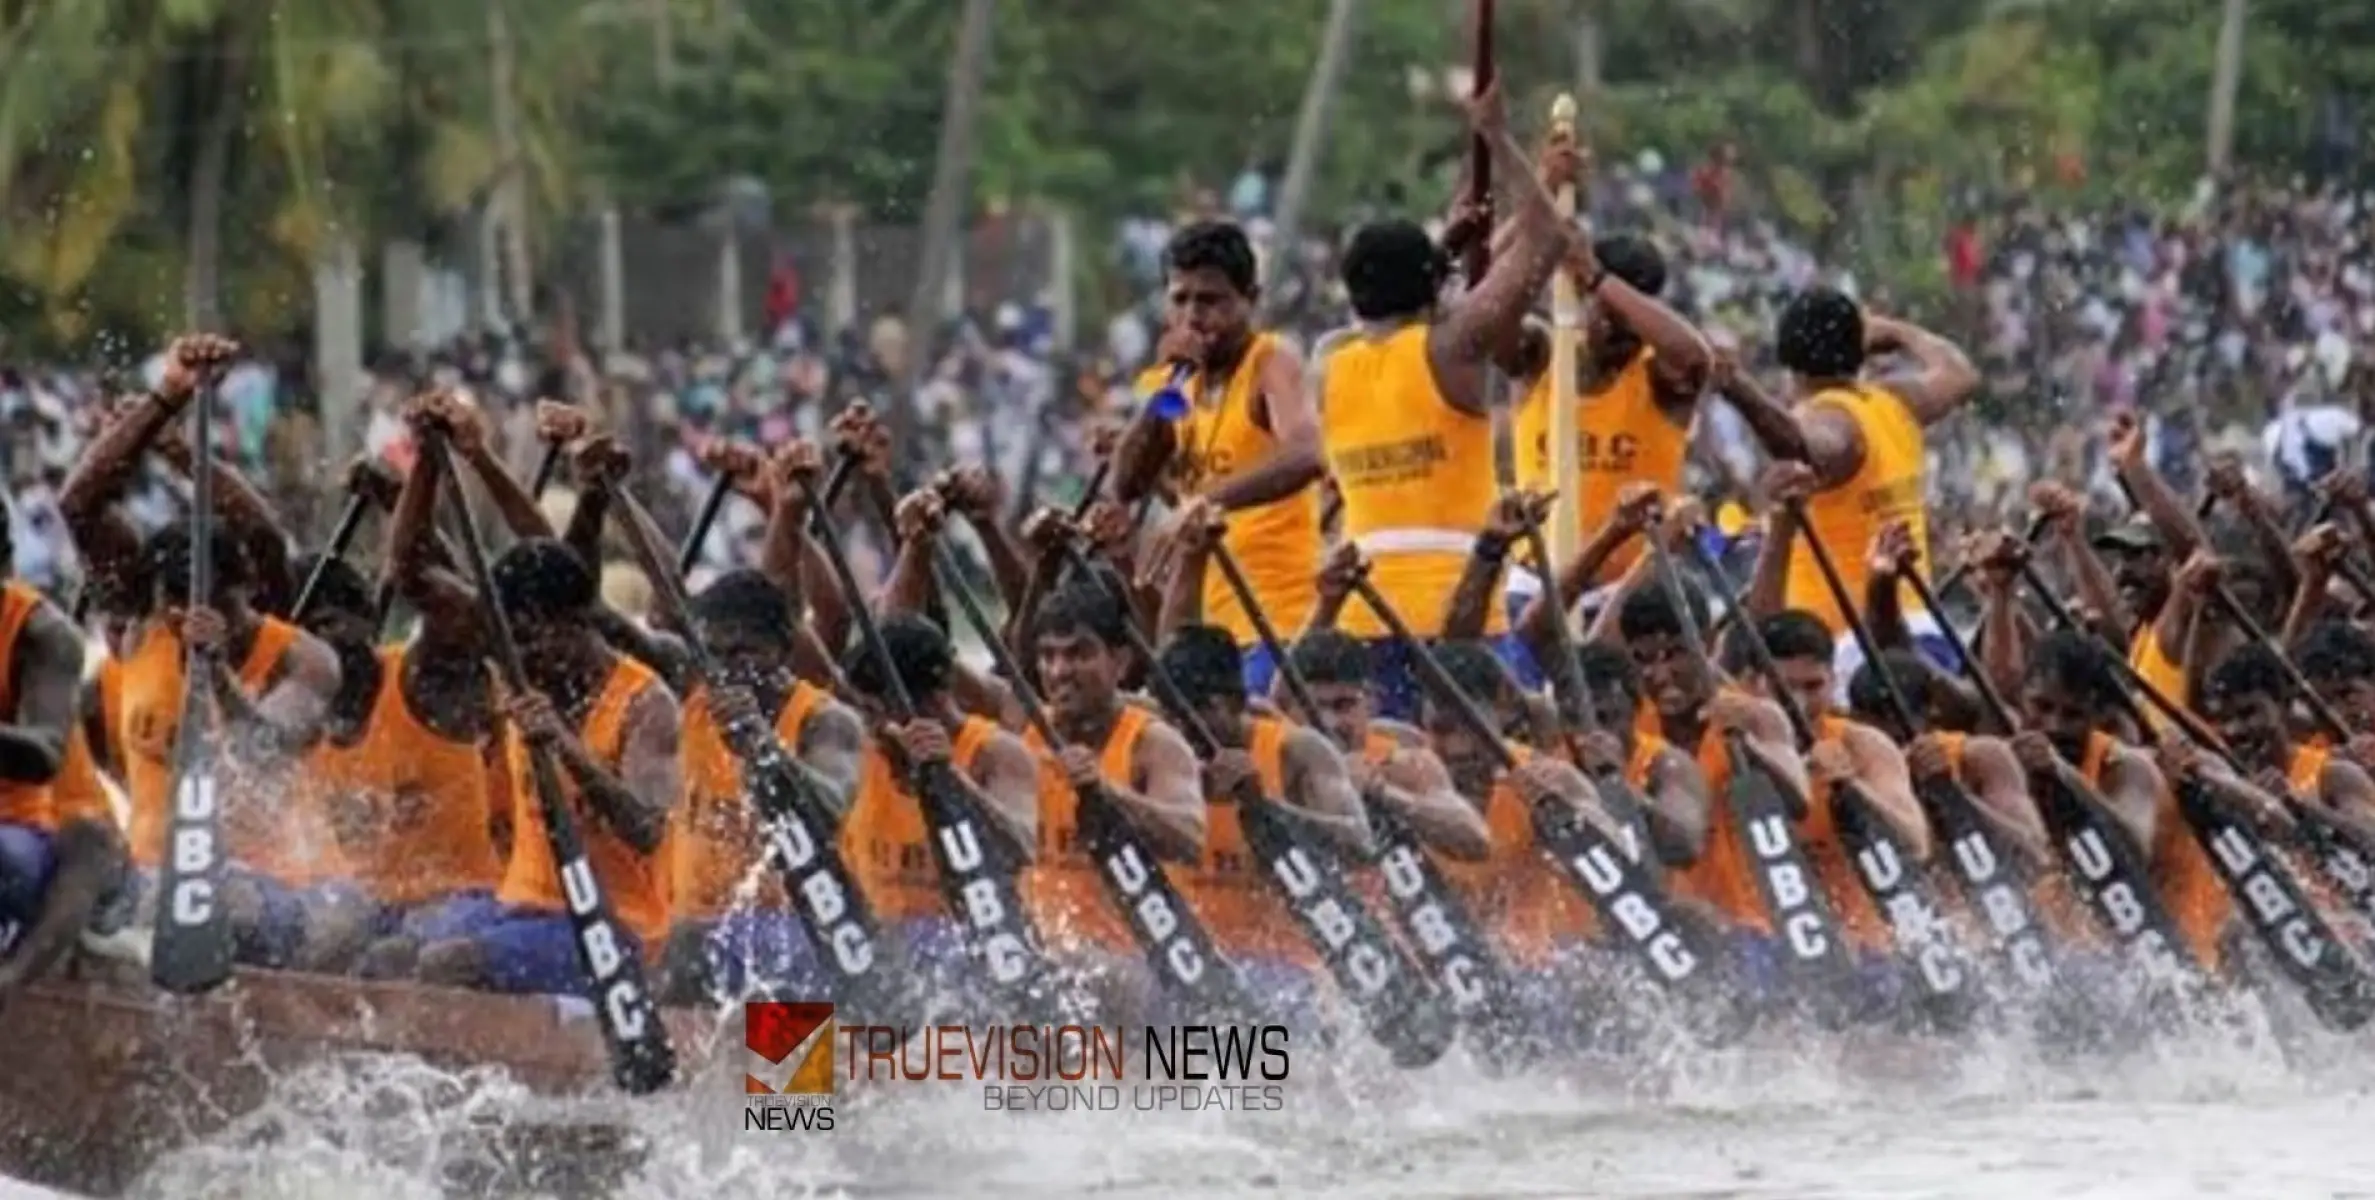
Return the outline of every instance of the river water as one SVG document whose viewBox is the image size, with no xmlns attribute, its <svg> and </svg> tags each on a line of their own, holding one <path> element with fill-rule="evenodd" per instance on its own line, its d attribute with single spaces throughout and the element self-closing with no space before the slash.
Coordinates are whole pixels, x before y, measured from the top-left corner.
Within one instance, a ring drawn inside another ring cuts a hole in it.
<svg viewBox="0 0 2375 1200">
<path fill-rule="evenodd" d="M 1984 1044 L 1947 1063 L 1935 1054 L 1807 1037 L 1652 1067 L 1567 1063 L 1493 1076 L 1459 1055 L 1416 1074 L 1354 1063 L 1307 1082 L 1299 1066 L 1283 1113 L 988 1113 L 972 1085 L 923 1084 L 840 1103 L 835 1133 L 745 1134 L 732 1078 L 699 1079 L 690 1094 L 654 1101 L 534 1101 L 493 1069 L 448 1076 L 418 1062 L 368 1057 L 284 1077 L 270 1105 L 225 1135 L 160 1162 L 136 1191 L 159 1200 L 399 1200 L 455 1194 L 432 1181 L 467 1177 L 468 1132 L 507 1122 L 626 1118 L 650 1138 L 649 1155 L 614 1194 L 644 1200 L 740 1197 L 1111 1197 L 1454 1198 L 1579 1196 L 1671 1200 L 2030 1200 L 2034 1198 L 2375 1198 L 2375 1137 L 2368 1137 L 2373 1054 L 2321 1033 L 2289 1040 L 2202 1033 L 2115 1060 L 2070 1061 L 2011 1044 Z"/>
</svg>

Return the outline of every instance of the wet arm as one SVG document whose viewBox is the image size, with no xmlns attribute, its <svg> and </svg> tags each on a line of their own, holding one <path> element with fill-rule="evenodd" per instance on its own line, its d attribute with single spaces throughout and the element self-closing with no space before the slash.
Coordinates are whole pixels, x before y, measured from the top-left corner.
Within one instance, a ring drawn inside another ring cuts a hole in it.
<svg viewBox="0 0 2375 1200">
<path fill-rule="evenodd" d="M 563 534 L 563 540 L 589 568 L 599 573 L 603 562 L 602 539 L 612 505 L 609 483 L 587 480 L 580 488 L 569 522 Z M 660 593 L 655 582 L 655 595 Z M 646 564 L 647 575 L 652 569 Z"/>
<path fill-rule="evenodd" d="M 640 505 L 620 505 L 617 510 L 622 532 L 638 565 L 652 582 L 652 597 L 666 620 L 682 631 L 692 629 L 690 615 L 677 609 L 672 600 L 683 592 L 676 578 L 676 558 L 663 535 Z M 595 625 L 612 647 L 656 669 L 679 694 L 690 689 L 693 665 L 689 648 L 676 638 L 646 629 L 603 604 L 596 605 Z M 590 496 L 601 489 L 588 488 L 585 495 Z"/>
<path fill-rule="evenodd" d="M 36 915 L 11 954 L 0 958 L 0 992 L 9 984 L 37 980 L 56 966 L 75 945 L 96 907 L 126 867 L 127 855 L 119 832 L 104 822 L 79 818 L 62 825 L 51 842 L 55 866 Z"/>
<path fill-rule="evenodd" d="M 1772 616 L 1786 609 L 1786 589 L 1792 550 L 1800 532 L 1797 516 L 1789 506 L 1776 506 L 1768 515 L 1768 530 L 1759 547 L 1745 604 L 1748 613 L 1760 618 Z"/>
<path fill-rule="evenodd" d="M 2044 863 L 2051 855 L 2049 835 L 2029 788 L 2027 776 L 2007 744 L 1995 738 L 1972 737 L 1966 740 L 1962 760 L 1962 781 L 1975 802 L 1975 809 L 2000 843 L 2007 845 L 2031 863 Z"/>
<path fill-rule="evenodd" d="M 1203 590 L 1212 555 L 1209 547 L 1195 538 L 1182 537 L 1177 544 L 1170 570 L 1163 579 L 1153 641 L 1160 647 L 1179 629 L 1204 622 Z"/>
<path fill-rule="evenodd" d="M 1305 367 L 1299 354 L 1283 343 L 1275 344 L 1261 364 L 1257 378 L 1259 394 L 1275 446 L 1269 455 L 1207 489 L 1206 496 L 1231 512 L 1284 499 L 1317 482 L 1323 473 L 1319 419 L 1312 396 L 1305 388 Z"/>
<path fill-rule="evenodd" d="M 1024 559 L 1014 537 L 999 518 L 995 508 L 988 513 L 978 517 L 968 517 L 967 522 L 980 544 L 1001 597 L 1011 597 L 1020 593 L 1027 584 L 1030 568 Z"/>
<path fill-rule="evenodd" d="M 2243 494 L 2235 503 L 2252 535 L 2270 574 L 2270 585 L 2276 594 L 2291 598 L 2302 584 L 2302 570 L 2292 551 L 2291 539 L 2279 521 L 2276 506 L 2261 492 L 2246 481 Z"/>
<path fill-rule="evenodd" d="M 1483 636 L 1491 606 L 1496 600 L 1508 549 L 1507 543 L 1481 534 L 1475 541 L 1454 589 L 1446 599 L 1440 626 L 1443 641 L 1469 640 Z"/>
<path fill-rule="evenodd" d="M 138 533 L 112 511 L 137 473 L 145 453 L 168 424 L 180 417 L 186 404 L 150 395 L 137 402 L 125 416 L 102 429 L 61 488 L 58 507 L 93 580 L 114 596 L 128 595 L 141 548 Z"/>
<path fill-rule="evenodd" d="M 921 536 L 907 537 L 899 542 L 891 567 L 875 606 L 876 611 L 886 616 L 894 613 L 931 614 L 937 593 L 937 584 L 934 563 L 934 549 L 938 544 L 939 532 L 930 532 Z"/>
<path fill-rule="evenodd" d="M 255 592 L 260 608 L 285 616 L 287 606 L 294 603 L 297 586 L 289 557 L 290 536 L 261 490 L 228 463 L 210 453 L 208 478 L 218 518 L 248 555 L 255 574 Z M 188 444 L 177 439 L 159 445 L 160 457 L 184 477 L 194 479 L 194 465 Z"/>
<path fill-rule="evenodd" d="M 266 755 L 292 754 L 314 743 L 340 685 L 341 671 L 338 659 L 328 645 L 312 635 L 300 634 L 285 651 L 279 678 L 252 702 L 228 664 L 218 657 L 213 664 L 216 696 L 228 721 L 246 727 Z"/>
<path fill-rule="evenodd" d="M 1959 408 L 1977 389 L 1981 381 L 1978 372 L 1960 347 L 1950 340 L 1907 322 L 1882 318 L 1870 322 L 1884 327 L 1902 353 L 1915 361 L 1911 371 L 1891 375 L 1888 386 L 1900 396 L 1924 428 L 1946 418 Z"/>
<path fill-rule="evenodd" d="M 1429 329 L 1428 360 L 1447 402 L 1467 412 L 1482 413 L 1486 408 L 1481 367 L 1520 329 L 1526 313 L 1561 260 L 1570 233 L 1524 151 L 1503 130 L 1485 137 L 1498 173 L 1509 180 L 1517 195 L 1517 211 L 1512 217 L 1513 236 L 1507 253 L 1497 255 L 1483 278 L 1451 304 L 1448 314 Z"/>
<path fill-rule="evenodd" d="M 1632 564 L 1618 582 L 1613 592 L 1584 633 L 1584 641 L 1620 646 L 1624 644 L 1620 626 L 1621 613 L 1625 602 L 1631 594 L 1650 583 L 1654 570 L 1654 557 L 1646 552 Z"/>
<path fill-rule="evenodd" d="M 975 758 L 972 776 L 965 780 L 980 800 L 980 808 L 1003 829 L 1026 862 L 1034 855 L 1037 842 L 1037 816 L 1039 792 L 1039 766 L 1020 738 L 1002 732 L 988 739 Z"/>
<path fill-rule="evenodd" d="M 1646 816 L 1650 834 L 1660 860 L 1668 865 L 1681 866 L 1696 862 L 1703 852 L 1709 828 L 1711 805 L 1707 783 L 1695 759 L 1670 746 L 1656 757 L 1648 780 Z"/>
<path fill-rule="evenodd" d="M 14 652 L 12 689 L 17 699 L 13 721 L 0 725 L 0 779 L 22 784 L 45 784 L 57 777 L 76 720 L 84 654 L 84 640 L 63 613 L 43 600 L 20 630 Z"/>
<path fill-rule="evenodd" d="M 1365 858 L 1374 853 L 1373 839 L 1359 795 L 1337 751 L 1324 735 L 1308 727 L 1296 727 L 1289 733 L 1282 750 L 1287 795 L 1283 799 L 1294 808 L 1307 825 L 1343 851 Z"/>
<path fill-rule="evenodd" d="M 1174 423 L 1143 409 L 1124 431 L 1115 448 L 1108 494 L 1119 503 L 1132 504 L 1155 489 L 1177 448 L 1177 430 Z"/>
<path fill-rule="evenodd" d="M 1476 808 L 1459 794 L 1446 768 L 1432 752 L 1418 746 L 1402 746 L 1380 768 L 1381 783 L 1371 798 L 1401 814 L 1418 838 L 1447 857 L 1460 861 L 1481 862 L 1489 858 L 1491 851 L 1489 828 Z"/>
<path fill-rule="evenodd" d="M 2028 639 L 2010 588 L 1983 588 L 1979 654 L 1981 666 L 2001 695 L 2018 695 L 2018 686 L 2025 673 L 2028 650 Z"/>
<path fill-rule="evenodd" d="M 2104 785 L 2096 798 L 2131 841 L 2138 853 L 2149 855 L 2153 841 L 2160 797 L 2166 785 L 2161 771 L 2147 756 L 2123 747 L 2113 751 L 2104 771 Z M 2083 782 L 2072 769 L 2067 772 L 2073 785 L 2082 797 L 2089 793 Z"/>
<path fill-rule="evenodd" d="M 1636 534 L 1611 520 L 1601 525 L 1570 561 L 1559 569 L 1555 591 L 1545 587 L 1526 603 L 1513 630 L 1538 661 L 1550 661 L 1559 642 L 1553 622 L 1567 620 L 1572 607 L 1569 598 L 1580 598 L 1611 556 Z"/>
<path fill-rule="evenodd" d="M 856 711 L 835 702 L 814 712 L 803 726 L 794 752 L 813 778 L 825 786 L 821 789 L 830 801 L 835 827 L 853 804 L 857 790 L 865 748 L 865 728 Z"/>
<path fill-rule="evenodd" d="M 628 706 L 618 769 L 615 775 L 573 734 L 565 734 L 550 744 L 555 760 L 572 779 L 594 813 L 621 839 L 642 855 L 657 851 L 682 785 L 678 700 L 665 687 L 653 686 L 642 690 Z"/>
<path fill-rule="evenodd" d="M 1891 570 L 1873 570 L 1868 577 L 1863 600 L 1863 614 L 1870 632 L 1880 649 L 1910 649 L 1913 645 L 1912 635 L 1904 617 L 1901 602 L 1902 583 L 1895 571 Z"/>
<path fill-rule="evenodd" d="M 1759 700 L 1741 731 L 1746 749 L 1759 767 L 1772 777 L 1792 803 L 1794 817 L 1803 813 L 1810 793 L 1810 783 L 1804 759 L 1797 746 L 1794 732 L 1783 710 L 1769 701 Z"/>
<path fill-rule="evenodd" d="M 2325 615 L 2332 575 L 2322 560 L 2313 557 L 2301 560 L 2298 585 L 2292 595 L 2278 639 L 2280 645 L 2291 647 Z"/>
<path fill-rule="evenodd" d="M 2318 798 L 2330 817 L 2349 828 L 2361 839 L 2375 841 L 2375 779 L 2357 764 L 2336 755 L 2330 757 L 2321 775 Z"/>
<path fill-rule="evenodd" d="M 1710 348 L 1699 330 L 1660 300 L 1637 289 L 1617 275 L 1603 274 L 1591 293 L 1612 315 L 1653 351 L 1652 374 L 1659 404 L 1670 412 L 1690 409 L 1704 390 L 1712 358 Z"/>
<path fill-rule="evenodd" d="M 1159 856 L 1190 862 L 1200 860 L 1206 834 L 1206 804 L 1202 793 L 1201 774 L 1195 756 L 1182 736 L 1167 726 L 1151 724 L 1140 733 L 1132 756 L 1134 777 L 1126 787 L 1108 779 L 1106 793 L 1136 828 L 1154 838 L 1150 850 Z"/>
<path fill-rule="evenodd" d="M 1928 861 L 1932 839 L 1928 823 L 1913 790 L 1912 783 L 1902 752 L 1887 736 L 1865 725 L 1848 725 L 1841 740 L 1857 767 L 1855 790 L 1889 826 L 1915 861 Z"/>
<path fill-rule="evenodd" d="M 2169 486 L 2164 478 L 2148 461 L 2141 461 L 2117 468 L 2117 478 L 2137 506 L 2142 509 L 2165 540 L 2172 563 L 2182 563 L 2208 541 L 2191 506 Z"/>
<path fill-rule="evenodd" d="M 535 499 L 523 485 L 509 473 L 489 443 L 482 439 L 467 446 L 455 446 L 485 489 L 489 498 L 513 535 L 518 538 L 552 538 L 555 533 Z"/>
<path fill-rule="evenodd" d="M 2126 646 L 2132 640 L 2136 616 L 2126 611 L 2115 579 L 2107 566 L 2086 539 L 2080 524 L 2074 521 L 2056 522 L 2054 537 L 2082 601 L 2113 627 L 2111 633 L 2117 645 Z"/>
</svg>

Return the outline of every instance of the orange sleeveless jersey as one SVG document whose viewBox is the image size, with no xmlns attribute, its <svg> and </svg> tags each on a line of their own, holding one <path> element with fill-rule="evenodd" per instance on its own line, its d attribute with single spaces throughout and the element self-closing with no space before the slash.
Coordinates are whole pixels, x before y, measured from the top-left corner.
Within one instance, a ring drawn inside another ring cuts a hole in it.
<svg viewBox="0 0 2375 1200">
<path fill-rule="evenodd" d="M 11 722 L 18 719 L 15 677 L 18 664 L 14 651 L 25 627 L 44 601 L 39 592 L 24 583 L 10 580 L 0 587 L 0 716 Z M 0 780 L 0 824 L 15 824 L 54 832 L 59 820 L 53 796 L 55 781 L 38 784 Z"/>
<path fill-rule="evenodd" d="M 1838 568 L 1849 595 L 1860 605 L 1868 582 L 1868 549 L 1881 528 L 1893 519 L 1908 522 L 1917 556 L 1917 570 L 1929 571 L 1923 428 L 1903 400 L 1884 388 L 1865 383 L 1852 388 L 1826 390 L 1806 401 L 1807 408 L 1829 408 L 1847 414 L 1860 430 L 1866 453 L 1856 474 L 1839 486 L 1816 491 L 1806 502 L 1810 529 L 1820 536 Z M 1846 631 L 1846 622 L 1807 546 L 1793 544 L 1786 580 L 1785 606 L 1814 613 L 1836 634 Z M 1901 602 L 1908 613 L 1919 608 L 1916 598 L 1906 595 Z"/>
<path fill-rule="evenodd" d="M 1232 797 L 1208 797 L 1206 843 L 1199 865 L 1178 877 L 1179 889 L 1225 953 L 1283 961 L 1305 967 L 1317 966 L 1318 958 L 1266 878 L 1267 871 L 1251 855 L 1244 836 L 1241 804 Z M 1265 795 L 1277 800 L 1287 797 L 1285 747 L 1293 726 L 1277 717 L 1255 717 L 1251 722 L 1247 749 L 1255 765 Z"/>
<path fill-rule="evenodd" d="M 1189 414 L 1173 427 L 1178 449 L 1173 461 L 1181 494 L 1202 494 L 1258 465 L 1278 451 L 1275 435 L 1255 421 L 1260 371 L 1278 344 L 1273 334 L 1257 334 L 1232 374 L 1224 380 L 1208 380 L 1199 371 L 1182 386 L 1192 405 Z M 1283 499 L 1229 513 L 1223 544 L 1238 562 L 1271 622 L 1280 629 L 1298 629 L 1304 624 L 1317 597 L 1316 583 L 1321 557 L 1321 488 L 1315 483 Z M 1217 567 L 1204 580 L 1202 602 L 1204 619 L 1229 631 L 1242 646 L 1257 641 L 1253 625 Z M 1142 373 L 1137 382 L 1140 397 L 1150 396 L 1168 381 L 1169 367 L 1160 365 Z"/>
<path fill-rule="evenodd" d="M 504 873 L 491 837 L 491 801 L 481 748 L 434 733 L 413 713 L 402 685 L 406 648 L 388 645 L 379 651 L 381 678 L 362 738 L 347 746 L 323 738 L 308 755 L 305 780 L 329 803 L 351 805 L 363 818 L 365 845 L 346 849 L 355 881 L 381 902 L 409 907 L 468 889 L 494 889 Z"/>
<path fill-rule="evenodd" d="M 1689 441 L 1689 428 L 1677 424 L 1658 403 L 1652 376 L 1653 351 L 1645 347 L 1599 391 L 1576 396 L 1580 473 L 1575 485 L 1580 537 L 1587 537 L 1612 515 L 1619 491 L 1630 482 L 1653 483 L 1671 495 L 1677 493 L 1683 484 Z M 1552 379 L 1547 372 L 1531 386 L 1514 413 L 1515 473 L 1520 486 L 1541 490 L 1557 490 L 1550 442 L 1553 411 Z M 1592 584 L 1610 583 L 1619 578 L 1643 550 L 1636 540 L 1610 558 Z"/>
<path fill-rule="evenodd" d="M 666 867 L 671 884 L 673 920 L 711 920 L 738 906 L 776 911 L 789 907 L 777 873 L 756 869 L 766 850 L 759 819 L 747 797 L 739 764 L 710 714 L 705 691 L 697 691 L 682 707 L 681 739 L 685 800 L 671 815 Z M 777 736 L 787 748 L 798 749 L 807 720 L 831 701 L 829 692 L 798 680 L 786 696 L 774 722 Z"/>
<path fill-rule="evenodd" d="M 120 821 L 99 770 L 96 752 L 91 744 L 90 723 L 79 715 L 66 747 L 60 773 L 52 785 L 52 802 L 59 826 L 78 820 L 95 821 L 120 831 Z M 96 677 L 99 711 L 99 730 L 102 738 L 112 738 L 122 706 L 122 667 L 119 661 L 108 657 L 100 662 Z"/>
<path fill-rule="evenodd" d="M 871 740 L 864 753 L 855 796 L 837 843 L 862 892 L 878 916 L 890 921 L 951 915 L 940 887 L 937 863 L 930 844 L 931 834 L 919 801 L 888 755 Z M 996 722 L 980 717 L 967 717 L 951 741 L 951 764 L 967 777 L 978 780 L 977 763 L 982 750 L 1000 730 Z"/>
<path fill-rule="evenodd" d="M 2206 969 L 2217 971 L 2223 959 L 2222 934 L 2231 912 L 2226 889 L 2179 808 L 2174 788 L 2163 785 L 2156 808 L 2149 866 L 2152 879 L 2180 934 Z M 2089 785 L 2100 790 L 2114 740 L 2100 731 L 2091 734 L 2080 771 Z"/>
<path fill-rule="evenodd" d="M 616 918 L 642 940 L 647 955 L 657 954 L 667 931 L 666 844 L 650 855 L 639 852 L 612 832 L 601 818 L 592 813 L 565 769 L 554 771 L 592 869 L 604 888 Z M 514 798 L 513 847 L 497 897 L 506 906 L 564 912 L 565 903 L 525 743 L 516 728 L 506 728 L 504 738 L 510 791 Z M 608 770 L 617 771 L 625 748 L 626 717 L 633 701 L 647 689 L 662 686 L 652 669 L 621 655 L 593 704 L 586 711 L 578 735 L 589 753 Z"/>
<path fill-rule="evenodd" d="M 1801 847 L 1818 877 L 1832 911 L 1837 914 L 1850 945 L 1865 951 L 1886 952 L 1894 944 L 1892 935 L 1859 878 L 1846 848 L 1830 787 L 1817 780 L 1807 816 L 1796 824 Z M 1826 740 L 1841 740 L 1850 721 L 1831 713 L 1816 717 L 1817 737 Z M 1917 864 L 1907 863 L 1907 870 L 1918 870 Z"/>
<path fill-rule="evenodd" d="M 160 624 L 151 624 L 121 668 L 120 699 L 112 732 L 131 808 L 129 848 L 135 862 L 150 869 L 160 864 L 170 819 L 174 778 L 173 754 L 183 705 L 184 651 L 179 639 Z M 308 797 L 292 791 L 280 804 L 256 795 L 226 797 L 223 828 L 232 861 L 286 883 L 301 885 L 343 877 L 347 869 L 325 815 Z M 285 653 L 301 637 L 294 625 L 265 617 L 237 674 L 241 686 L 250 696 L 262 695 Z M 222 781 L 228 788 L 240 785 L 236 774 L 226 773 Z"/>
<path fill-rule="evenodd" d="M 1054 755 L 1035 729 L 1026 734 L 1026 744 L 1039 759 L 1039 854 L 1023 877 L 1022 895 L 1034 925 L 1051 946 L 1092 945 L 1121 952 L 1136 946 L 1123 918 L 1106 896 L 1096 868 L 1079 833 L 1079 799 Z M 1139 736 L 1153 721 L 1153 714 L 1138 705 L 1124 703 L 1100 753 L 1100 771 L 1105 779 L 1125 785 L 1133 779 L 1134 753 Z"/>
<path fill-rule="evenodd" d="M 1708 724 L 1693 752 L 1708 791 L 1708 826 L 1705 844 L 1698 859 L 1687 867 L 1669 872 L 1670 890 L 1712 907 L 1732 924 L 1747 931 L 1770 934 L 1771 923 L 1751 870 L 1751 860 L 1731 808 L 1728 790 L 1732 777 L 1731 758 L 1720 726 Z M 1654 709 L 1644 706 L 1636 715 L 1636 736 L 1643 741 L 1660 736 L 1660 721 Z"/>
<path fill-rule="evenodd" d="M 1469 902 L 1475 915 L 1498 931 L 1498 941 L 1513 964 L 1537 968 L 1549 965 L 1562 947 L 1592 939 L 1597 933 L 1597 916 L 1566 880 L 1535 839 L 1531 813 L 1525 801 L 1505 777 L 1496 782 L 1483 811 L 1492 849 L 1485 862 L 1466 862 L 1438 857 L 1438 868 Z M 1531 758 L 1531 751 L 1513 746 L 1520 765 Z"/>
<path fill-rule="evenodd" d="M 1413 323 L 1376 339 L 1356 334 L 1327 354 L 1320 405 L 1323 449 L 1342 497 L 1342 536 L 1360 543 L 1372 562 L 1370 580 L 1422 639 L 1440 633 L 1444 607 L 1464 570 L 1477 533 L 1483 528 L 1498 494 L 1491 419 L 1452 408 L 1437 389 L 1427 357 L 1428 326 Z M 1385 625 L 1362 603 L 1348 604 L 1339 624 L 1351 636 L 1373 639 L 1387 637 Z M 1504 605 L 1488 604 L 1485 636 L 1499 635 L 1508 629 Z"/>
<path fill-rule="evenodd" d="M 2071 885 L 2067 873 L 2051 865 L 2034 873 L 2027 890 L 2039 921 L 2062 945 L 2095 946 L 2100 944 L 2100 930 L 2085 910 L 2083 902 Z M 1963 763 L 1970 735 L 1959 732 L 1944 731 L 1937 734 L 1953 777 L 1967 788 L 1971 786 Z"/>
</svg>

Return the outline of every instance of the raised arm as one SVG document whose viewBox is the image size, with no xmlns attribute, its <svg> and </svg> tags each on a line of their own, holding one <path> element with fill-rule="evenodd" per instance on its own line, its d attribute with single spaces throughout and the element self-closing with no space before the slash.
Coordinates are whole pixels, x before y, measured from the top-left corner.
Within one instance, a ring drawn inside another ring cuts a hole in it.
<svg viewBox="0 0 2375 1200">
<path fill-rule="evenodd" d="M 1867 312 L 1864 316 L 1868 349 L 1881 352 L 1898 351 L 1913 361 L 1910 369 L 1890 373 L 1885 382 L 1904 400 L 1922 426 L 1929 426 L 1951 415 L 1980 387 L 1980 375 L 1957 344 L 1912 323 Z"/>
<path fill-rule="evenodd" d="M 1291 346 L 1274 340 L 1257 370 L 1255 419 L 1265 425 L 1276 444 L 1270 454 L 1207 489 L 1206 496 L 1227 512 L 1278 501 L 1316 483 L 1324 473 L 1319 420 L 1313 395 L 1306 389 L 1306 369 L 1301 355 Z"/>
<path fill-rule="evenodd" d="M 1509 135 L 1498 85 L 1487 87 L 1471 113 L 1479 135 L 1486 139 L 1498 176 L 1509 181 L 1517 196 L 1510 247 L 1495 257 L 1485 276 L 1451 303 L 1446 315 L 1429 330 L 1428 353 L 1433 375 L 1447 402 L 1465 411 L 1482 414 L 1489 408 L 1483 368 L 1520 328 L 1524 316 L 1559 263 L 1571 237 L 1542 178 L 1537 176 L 1525 153 Z M 1554 173 L 1580 173 L 1580 157 L 1572 144 L 1556 144 L 1549 155 Z"/>
</svg>

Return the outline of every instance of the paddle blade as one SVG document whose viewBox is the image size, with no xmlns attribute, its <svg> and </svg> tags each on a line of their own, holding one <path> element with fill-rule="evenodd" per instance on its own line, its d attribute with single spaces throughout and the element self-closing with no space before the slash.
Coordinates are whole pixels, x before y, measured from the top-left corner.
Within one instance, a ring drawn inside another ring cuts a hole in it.
<svg viewBox="0 0 2375 1200">
<path fill-rule="evenodd" d="M 224 854 L 219 816 L 220 798 L 214 760 L 203 725 L 195 712 L 186 712 L 177 749 L 177 771 L 167 837 L 158 877 L 157 922 L 151 964 L 152 980 L 162 989 L 181 994 L 200 993 L 221 985 L 231 973 L 235 950 L 232 927 L 223 910 L 222 891 Z"/>
</svg>

